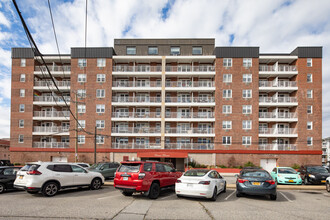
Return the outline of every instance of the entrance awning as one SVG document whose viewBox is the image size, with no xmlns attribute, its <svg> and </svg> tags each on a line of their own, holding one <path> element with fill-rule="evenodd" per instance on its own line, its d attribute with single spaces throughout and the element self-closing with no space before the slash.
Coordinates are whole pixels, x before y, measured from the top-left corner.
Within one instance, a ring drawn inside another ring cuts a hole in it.
<svg viewBox="0 0 330 220">
<path fill-rule="evenodd" d="M 137 157 L 142 158 L 188 158 L 188 153 L 186 152 L 153 152 L 138 152 L 137 155 Z"/>
</svg>

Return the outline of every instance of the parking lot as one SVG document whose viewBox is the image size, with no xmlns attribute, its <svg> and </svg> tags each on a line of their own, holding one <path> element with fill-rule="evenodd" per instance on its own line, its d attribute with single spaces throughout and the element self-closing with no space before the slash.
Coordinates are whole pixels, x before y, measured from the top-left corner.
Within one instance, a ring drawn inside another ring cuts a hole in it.
<svg viewBox="0 0 330 220">
<path fill-rule="evenodd" d="M 51 198 L 44 197 L 40 194 L 36 195 L 30 195 L 23 191 L 19 191 L 7 192 L 0 195 L 0 219 L 31 219 L 29 218 L 46 219 L 68 218 L 73 219 L 255 219 L 291 219 L 295 218 L 304 219 L 328 219 L 330 215 L 330 194 L 323 190 L 278 190 L 278 200 L 272 201 L 266 197 L 252 196 L 236 198 L 235 193 L 235 189 L 227 189 L 227 192 L 219 195 L 217 201 L 214 202 L 202 199 L 179 198 L 175 195 L 174 191 L 170 189 L 162 191 L 160 197 L 156 200 L 151 200 L 137 193 L 131 197 L 125 197 L 117 190 L 110 186 L 105 186 L 100 190 L 94 191 L 86 189 L 70 190 L 66 190 Z"/>
</svg>

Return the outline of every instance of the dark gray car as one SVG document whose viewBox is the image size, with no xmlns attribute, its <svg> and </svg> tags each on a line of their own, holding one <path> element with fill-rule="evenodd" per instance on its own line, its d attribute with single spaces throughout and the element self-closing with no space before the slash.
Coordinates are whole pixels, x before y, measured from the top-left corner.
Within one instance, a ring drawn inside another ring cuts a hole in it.
<svg viewBox="0 0 330 220">
<path fill-rule="evenodd" d="M 119 163 L 111 162 L 103 162 L 105 163 L 100 163 L 94 164 L 90 167 L 87 169 L 94 172 L 98 172 L 102 174 L 105 178 L 105 179 L 114 178 L 114 173 L 115 173 L 117 169 L 120 165 Z"/>
<path fill-rule="evenodd" d="M 237 175 L 236 186 L 236 196 L 239 197 L 243 195 L 243 194 L 254 195 L 269 195 L 271 200 L 276 200 L 277 196 L 276 187 L 276 183 L 268 172 L 262 169 L 242 169 L 239 175 Z"/>
</svg>

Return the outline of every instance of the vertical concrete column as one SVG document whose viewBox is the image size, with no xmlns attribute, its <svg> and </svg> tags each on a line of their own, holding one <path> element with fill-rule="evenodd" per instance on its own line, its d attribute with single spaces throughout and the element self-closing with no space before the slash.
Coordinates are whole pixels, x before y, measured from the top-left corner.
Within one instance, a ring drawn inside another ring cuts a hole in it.
<svg viewBox="0 0 330 220">
<path fill-rule="evenodd" d="M 215 166 L 216 166 L 216 153 L 212 153 L 212 165 Z"/>
<path fill-rule="evenodd" d="M 165 109 L 165 85 L 166 79 L 165 74 L 166 68 L 166 61 L 165 56 L 162 56 L 162 76 L 161 83 L 162 87 L 161 94 L 161 149 L 164 149 L 165 147 Z"/>
</svg>

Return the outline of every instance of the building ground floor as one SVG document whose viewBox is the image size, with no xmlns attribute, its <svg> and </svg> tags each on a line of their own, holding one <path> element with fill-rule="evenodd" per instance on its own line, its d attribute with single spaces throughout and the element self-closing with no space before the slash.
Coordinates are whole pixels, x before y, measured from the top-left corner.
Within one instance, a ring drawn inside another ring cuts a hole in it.
<svg viewBox="0 0 330 220">
<path fill-rule="evenodd" d="M 141 149 L 135 150 L 131 149 L 127 150 L 100 149 L 96 156 L 96 162 L 118 162 L 130 160 L 153 160 L 167 162 L 172 162 L 178 170 L 184 170 L 188 163 L 193 161 L 200 164 L 211 166 L 220 166 L 233 167 L 242 166 L 248 162 L 250 162 L 265 169 L 270 170 L 277 166 L 289 166 L 307 164 L 321 164 L 322 158 L 322 151 L 275 151 L 258 151 L 236 150 L 229 151 L 221 150 L 204 151 L 192 150 L 145 150 Z M 47 150 L 43 149 L 39 149 L 35 151 L 27 149 L 23 150 L 17 149 L 11 149 L 11 162 L 22 164 L 33 161 L 75 162 L 75 154 L 73 149 L 51 149 Z M 94 161 L 94 153 L 91 148 L 78 151 L 78 161 L 92 164 Z"/>
</svg>

